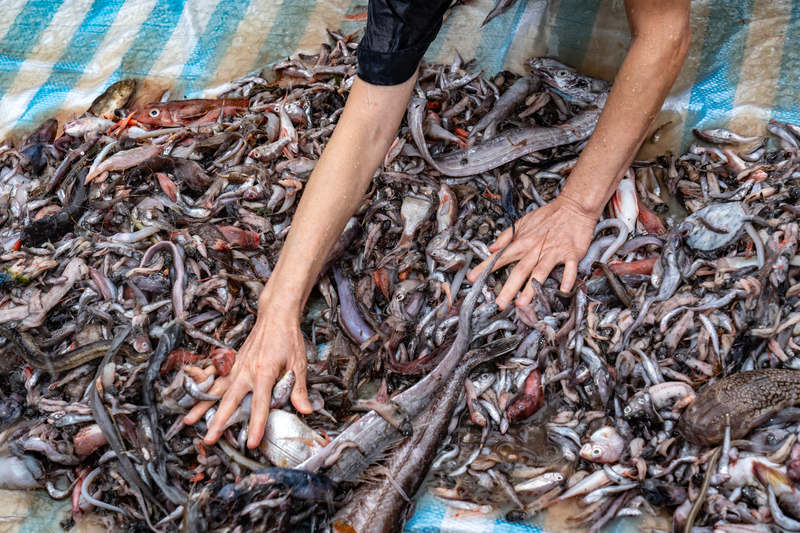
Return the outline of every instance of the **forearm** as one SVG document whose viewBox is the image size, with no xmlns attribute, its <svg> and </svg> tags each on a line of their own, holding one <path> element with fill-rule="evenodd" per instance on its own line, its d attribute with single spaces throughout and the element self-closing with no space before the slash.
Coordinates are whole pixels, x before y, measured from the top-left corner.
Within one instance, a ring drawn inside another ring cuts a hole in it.
<svg viewBox="0 0 800 533">
<path fill-rule="evenodd" d="M 297 314 L 301 310 L 326 257 L 341 234 L 348 220 L 359 204 L 377 168 L 391 145 L 406 109 L 415 78 L 401 85 L 385 87 L 370 85 L 358 79 L 354 83 L 347 104 L 334 132 L 307 184 L 301 201 L 293 218 L 291 228 L 274 271 L 262 294 L 259 306 L 261 311 Z"/>
<path fill-rule="evenodd" d="M 621 180 L 650 129 L 679 73 L 688 49 L 688 2 L 676 2 L 686 4 L 684 13 L 680 11 L 660 17 L 661 12 L 645 20 L 638 20 L 628 5 L 633 39 L 628 53 L 619 71 L 593 135 L 585 148 L 563 190 L 565 200 L 572 201 L 586 212 L 599 216 Z M 641 4 L 644 2 L 629 2 L 629 4 Z"/>
</svg>

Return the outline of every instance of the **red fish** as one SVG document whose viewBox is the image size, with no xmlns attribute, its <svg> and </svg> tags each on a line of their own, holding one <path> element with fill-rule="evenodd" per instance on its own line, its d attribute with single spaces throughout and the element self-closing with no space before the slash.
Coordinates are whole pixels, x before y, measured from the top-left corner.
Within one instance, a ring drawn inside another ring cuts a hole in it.
<svg viewBox="0 0 800 533">
<path fill-rule="evenodd" d="M 259 248 L 260 235 L 258 233 L 244 230 L 243 229 L 231 226 L 219 226 L 218 229 L 223 235 L 230 245 L 231 248 L 246 250 L 255 250 Z"/>
<path fill-rule="evenodd" d="M 181 348 L 178 348 L 170 353 L 166 360 L 160 368 L 160 374 L 165 375 L 178 365 L 195 362 L 199 360 L 200 358 L 199 354 L 187 351 Z"/>
<path fill-rule="evenodd" d="M 231 372 L 235 359 L 235 354 L 232 350 L 224 348 L 215 348 L 210 353 L 212 363 L 221 376 L 226 376 Z"/>
<path fill-rule="evenodd" d="M 139 123 L 154 126 L 167 127 L 190 126 L 211 123 L 218 119 L 221 111 L 224 116 L 232 116 L 249 107 L 249 98 L 238 98 L 224 99 L 199 99 L 156 103 L 145 106 L 137 119 Z"/>
<path fill-rule="evenodd" d="M 638 221 L 647 233 L 658 235 L 665 233 L 666 229 L 657 215 L 651 211 L 639 200 L 637 195 L 638 207 Z"/>
<path fill-rule="evenodd" d="M 657 256 L 644 259 L 630 262 L 618 261 L 611 261 L 608 265 L 613 273 L 619 275 L 634 274 L 651 275 L 655 262 L 660 259 Z M 596 275 L 600 275 L 601 271 L 598 270 Z"/>
<path fill-rule="evenodd" d="M 538 370 L 534 370 L 527 379 L 524 394 L 508 408 L 507 413 L 509 422 L 519 422 L 531 416 L 539 410 L 544 405 L 544 395 L 542 385 L 542 373 Z"/>
<path fill-rule="evenodd" d="M 90 454 L 102 446 L 108 443 L 100 427 L 96 424 L 86 426 L 76 433 L 73 439 L 76 454 L 85 456 Z"/>
</svg>

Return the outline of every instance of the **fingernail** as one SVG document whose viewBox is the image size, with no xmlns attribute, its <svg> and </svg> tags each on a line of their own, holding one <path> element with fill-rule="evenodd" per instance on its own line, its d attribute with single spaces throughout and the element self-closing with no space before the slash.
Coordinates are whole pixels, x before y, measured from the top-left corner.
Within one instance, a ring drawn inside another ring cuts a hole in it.
<svg viewBox="0 0 800 533">
<path fill-rule="evenodd" d="M 249 437 L 248 439 L 248 443 L 247 444 L 248 448 L 254 448 L 256 443 L 255 444 L 255 440 L 253 437 Z"/>
</svg>

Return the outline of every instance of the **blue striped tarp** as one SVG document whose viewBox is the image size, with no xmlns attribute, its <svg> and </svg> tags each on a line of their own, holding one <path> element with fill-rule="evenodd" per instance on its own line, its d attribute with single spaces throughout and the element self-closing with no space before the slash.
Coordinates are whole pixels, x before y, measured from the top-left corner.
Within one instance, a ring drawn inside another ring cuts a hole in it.
<svg viewBox="0 0 800 533">
<path fill-rule="evenodd" d="M 139 101 L 156 100 L 166 88 L 176 98 L 213 97 L 226 82 L 300 52 L 313 53 L 327 38 L 325 28 L 337 29 L 347 34 L 359 31 L 365 24 L 346 16 L 362 13 L 367 0 L 3 0 L 0 21 L 0 139 L 26 132 L 53 115 L 62 123 L 82 113 L 109 84 L 128 77 L 140 80 Z M 692 3 L 693 39 L 689 57 L 654 128 L 667 124 L 658 147 L 645 145 L 644 152 L 652 155 L 678 149 L 691 140 L 691 127 L 727 126 L 745 135 L 763 134 L 770 119 L 800 123 L 800 110 L 796 95 L 800 65 L 800 42 L 788 38 L 800 31 L 800 0 L 698 0 Z M 554 56 L 588 74 L 612 79 L 624 59 L 630 37 L 621 0 L 518 0 L 514 7 L 481 29 L 480 24 L 496 0 L 467 0 L 453 8 L 425 58 L 432 62 L 449 62 L 455 50 L 491 73 L 505 69 L 523 73 L 526 57 Z M 535 533 L 548 524 L 514 526 L 496 517 L 459 520 L 441 504 L 423 495 L 406 530 L 415 533 L 450 531 Z"/>
<path fill-rule="evenodd" d="M 168 88 L 175 98 L 213 96 L 226 82 L 249 72 L 257 71 L 298 52 L 313 52 L 326 38 L 326 27 L 349 33 L 359 31 L 365 23 L 351 19 L 364 10 L 364 0 L 6 0 L 0 28 L 0 138 L 29 130 L 45 118 L 56 115 L 62 123 L 82 111 L 112 82 L 131 77 L 141 80 L 139 100 L 153 100 Z M 697 0 L 692 7 L 693 42 L 691 54 L 656 126 L 670 121 L 659 149 L 677 149 L 690 138 L 691 126 L 729 126 L 746 134 L 761 133 L 767 120 L 799 121 L 800 113 L 795 96 L 800 55 L 800 45 L 787 39 L 800 23 L 800 0 Z M 470 0 L 454 7 L 425 59 L 432 61 L 449 62 L 455 49 L 491 73 L 505 69 L 523 72 L 526 57 L 552 55 L 590 74 L 612 79 L 623 60 L 630 38 L 621 0 L 519 0 L 514 7 L 481 29 L 480 24 L 495 0 Z"/>
</svg>

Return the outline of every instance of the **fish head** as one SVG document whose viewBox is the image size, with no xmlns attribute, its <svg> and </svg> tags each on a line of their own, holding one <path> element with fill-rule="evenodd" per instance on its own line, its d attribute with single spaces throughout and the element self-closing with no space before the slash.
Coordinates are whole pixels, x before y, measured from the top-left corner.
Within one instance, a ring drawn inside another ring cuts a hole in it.
<svg viewBox="0 0 800 533">
<path fill-rule="evenodd" d="M 576 100 L 585 104 L 590 102 L 598 95 L 607 91 L 611 84 L 605 80 L 577 73 L 574 69 L 559 61 L 552 58 L 537 58 L 526 62 L 534 72 L 542 77 L 543 81 L 572 100 Z"/>
<path fill-rule="evenodd" d="M 155 126 L 172 126 L 168 110 L 160 103 L 146 105 L 137 116 L 137 121 L 143 124 Z"/>
<path fill-rule="evenodd" d="M 628 420 L 635 419 L 641 417 L 645 414 L 646 400 L 643 392 L 639 391 L 632 397 L 623 410 L 623 417 Z"/>
<path fill-rule="evenodd" d="M 600 463 L 612 463 L 617 462 L 625 447 L 625 441 L 613 426 L 606 426 L 594 432 L 590 438 L 590 442 L 583 447 L 581 451 L 581 457 L 593 462 Z"/>
</svg>

